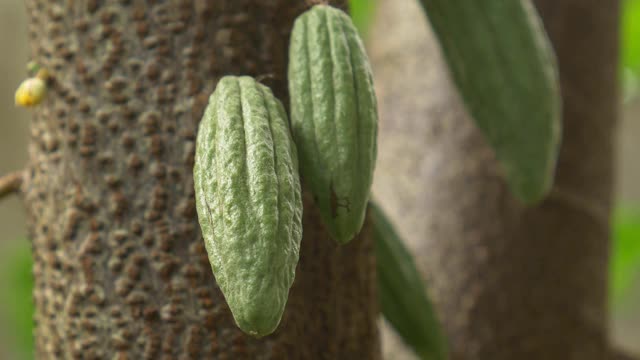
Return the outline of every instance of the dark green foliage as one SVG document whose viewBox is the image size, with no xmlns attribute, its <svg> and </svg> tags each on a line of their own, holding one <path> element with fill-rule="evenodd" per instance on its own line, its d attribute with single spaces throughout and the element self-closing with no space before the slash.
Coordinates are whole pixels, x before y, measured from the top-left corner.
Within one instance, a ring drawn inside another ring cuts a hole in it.
<svg viewBox="0 0 640 360">
<path fill-rule="evenodd" d="M 376 249 L 379 298 L 383 314 L 404 340 L 424 360 L 442 360 L 447 358 L 446 342 L 441 332 L 439 323 L 423 286 L 423 282 L 410 254 L 381 209 L 372 202 L 370 203 Z"/>
</svg>

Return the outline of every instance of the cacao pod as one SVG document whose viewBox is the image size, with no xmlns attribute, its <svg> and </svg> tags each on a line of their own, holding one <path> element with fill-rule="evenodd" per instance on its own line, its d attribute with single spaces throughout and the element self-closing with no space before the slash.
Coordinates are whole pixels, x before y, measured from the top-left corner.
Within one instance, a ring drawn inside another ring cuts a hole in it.
<svg viewBox="0 0 640 360">
<path fill-rule="evenodd" d="M 259 337 L 272 333 L 279 323 L 285 307 L 299 257 L 299 248 L 302 235 L 302 205 L 296 148 L 292 140 L 286 114 L 282 105 L 267 88 L 249 77 L 226 76 L 222 78 L 211 96 L 200 125 L 197 137 L 194 176 L 197 212 L 210 263 L 217 282 L 232 312 L 237 325 L 248 334 Z"/>
<path fill-rule="evenodd" d="M 536 203 L 547 194 L 551 187 L 559 148 L 561 128 L 561 99 L 555 58 L 542 24 L 535 9 L 529 0 L 488 0 L 484 1 L 464 0 L 420 0 L 441 46 L 452 76 L 470 113 L 494 150 L 497 158 L 505 169 L 507 183 L 514 194 L 526 204 Z"/>
<path fill-rule="evenodd" d="M 340 243 L 346 243 L 360 231 L 363 223 L 376 160 L 377 108 L 370 65 L 362 42 L 349 16 L 340 10 L 326 5 L 316 5 L 296 19 L 291 36 L 288 72 L 292 129 L 299 152 L 301 173 L 305 183 L 311 190 L 324 222 L 333 238 Z"/>
</svg>

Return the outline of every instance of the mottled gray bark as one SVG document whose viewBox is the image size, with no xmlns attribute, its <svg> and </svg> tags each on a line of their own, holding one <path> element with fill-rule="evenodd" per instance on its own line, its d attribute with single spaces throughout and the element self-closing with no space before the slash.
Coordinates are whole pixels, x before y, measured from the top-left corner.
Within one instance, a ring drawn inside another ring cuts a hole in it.
<svg viewBox="0 0 640 360">
<path fill-rule="evenodd" d="M 348 246 L 339 247 L 326 235 L 309 195 L 305 194 L 304 236 L 297 274 L 281 326 L 274 335 L 256 341 L 238 331 L 211 272 L 196 219 L 192 173 L 195 134 L 200 116 L 217 79 L 226 74 L 259 75 L 286 104 L 286 59 L 289 33 L 294 17 L 311 3 L 303 0 L 149 1 L 112 0 L 60 1 L 26 0 L 32 58 L 52 72 L 51 89 L 44 104 L 35 109 L 31 127 L 30 160 L 23 186 L 34 259 L 36 322 L 36 354 L 38 359 L 209 359 L 375 359 L 380 356 L 376 326 L 375 265 L 368 229 Z"/>
<path fill-rule="evenodd" d="M 378 170 L 373 193 L 390 215 L 416 255 L 450 342 L 452 359 L 577 359 L 607 359 L 607 261 L 609 250 L 609 216 L 611 207 L 613 131 L 617 114 L 617 93 L 616 74 L 619 1 L 549 0 L 536 1 L 558 56 L 564 107 L 563 142 L 552 194 L 538 206 L 527 208 L 518 203 L 508 191 L 502 172 L 491 149 L 464 109 L 449 78 L 438 48 L 417 5 L 410 0 L 382 0 L 370 46 L 380 101 L 381 117 Z"/>
</svg>

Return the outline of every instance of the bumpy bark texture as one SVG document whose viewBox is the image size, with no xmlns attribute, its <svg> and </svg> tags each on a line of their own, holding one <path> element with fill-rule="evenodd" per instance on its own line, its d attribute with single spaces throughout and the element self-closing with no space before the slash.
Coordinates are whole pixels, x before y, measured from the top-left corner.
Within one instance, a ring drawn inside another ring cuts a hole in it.
<svg viewBox="0 0 640 360">
<path fill-rule="evenodd" d="M 371 53 L 381 109 L 378 170 L 374 185 L 374 195 L 387 211 L 416 254 L 450 341 L 452 359 L 526 359 L 577 360 L 605 359 L 607 348 L 607 265 L 612 176 L 612 136 L 617 110 L 616 84 L 618 1 L 576 0 L 544 0 L 536 1 L 558 55 L 564 104 L 564 127 L 563 142 L 552 194 L 539 206 L 524 208 L 509 193 L 492 151 L 465 111 L 450 81 L 433 36 L 422 29 L 427 26 L 417 5 L 410 0 L 382 0 L 378 24 L 372 34 Z"/>
<path fill-rule="evenodd" d="M 300 263 L 281 326 L 275 334 L 258 341 L 243 335 L 236 327 L 211 272 L 196 217 L 192 172 L 196 129 L 207 100 L 218 78 L 227 74 L 260 75 L 286 105 L 286 59 L 289 32 L 295 16 L 311 4 L 304 0 L 240 1 L 114 1 L 61 1 L 27 0 L 32 57 L 51 71 L 53 78 L 48 99 L 35 110 L 31 128 L 30 167 L 23 185 L 33 244 L 36 316 L 36 356 L 40 359 L 176 359 L 181 358 L 256 359 L 374 359 L 378 357 L 375 294 L 375 264 L 368 230 L 351 244 L 340 248 L 328 239 L 309 196 L 305 195 L 304 232 Z"/>
</svg>

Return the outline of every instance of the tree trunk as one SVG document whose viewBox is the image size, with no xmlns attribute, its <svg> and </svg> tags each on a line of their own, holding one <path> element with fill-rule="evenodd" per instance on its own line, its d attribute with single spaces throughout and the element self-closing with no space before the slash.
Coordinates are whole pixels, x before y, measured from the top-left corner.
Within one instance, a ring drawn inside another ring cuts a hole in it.
<svg viewBox="0 0 640 360">
<path fill-rule="evenodd" d="M 26 0 L 32 57 L 54 75 L 46 102 L 37 108 L 31 127 L 30 164 L 22 185 L 33 245 L 36 315 L 36 356 L 40 359 L 211 359 L 375 359 L 380 356 L 376 326 L 375 263 L 368 228 L 348 246 L 338 247 L 327 235 L 308 194 L 304 195 L 304 237 L 295 281 L 281 325 L 275 334 L 256 341 L 238 331 L 212 274 L 200 234 L 195 210 L 192 171 L 197 125 L 218 78 L 229 73 L 264 76 L 264 82 L 287 104 L 286 71 L 289 32 L 294 18 L 312 2 L 302 0 L 150 1 L 112 0 L 60 1 Z"/>
<path fill-rule="evenodd" d="M 607 259 L 609 251 L 609 216 L 611 207 L 613 131 L 617 112 L 618 1 L 578 0 L 536 0 L 558 57 L 564 106 L 564 126 L 563 141 L 553 192 L 542 204 L 526 209 L 508 192 L 502 172 L 491 149 L 464 109 L 452 84 L 432 34 L 425 31 L 426 25 L 418 5 L 410 0 L 382 0 L 378 24 L 372 33 L 371 51 L 381 108 L 381 120 L 378 169 L 373 191 L 414 251 L 450 341 L 452 359 L 519 359 L 582 360 L 605 359 L 607 355 Z"/>
</svg>

